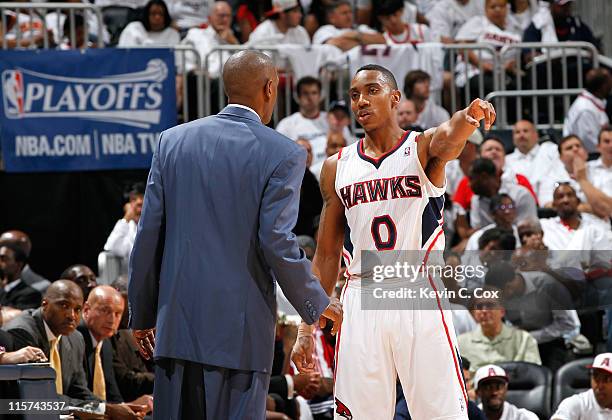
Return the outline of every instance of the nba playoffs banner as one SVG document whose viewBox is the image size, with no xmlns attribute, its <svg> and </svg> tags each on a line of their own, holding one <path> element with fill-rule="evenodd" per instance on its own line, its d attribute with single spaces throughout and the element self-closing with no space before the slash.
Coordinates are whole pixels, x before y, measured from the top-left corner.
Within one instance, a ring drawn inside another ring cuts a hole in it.
<svg viewBox="0 0 612 420">
<path fill-rule="evenodd" d="M 174 60 L 173 52 L 168 49 L 92 49 L 84 51 L 0 51 L 1 100 L 0 105 L 0 136 L 6 172 L 69 171 L 140 168 L 148 168 L 160 132 L 176 124 L 176 102 Z"/>
</svg>

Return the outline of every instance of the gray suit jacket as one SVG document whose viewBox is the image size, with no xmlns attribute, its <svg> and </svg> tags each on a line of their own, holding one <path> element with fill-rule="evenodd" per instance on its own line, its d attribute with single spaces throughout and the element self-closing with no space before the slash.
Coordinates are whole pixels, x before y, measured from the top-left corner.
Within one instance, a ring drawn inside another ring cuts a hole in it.
<svg viewBox="0 0 612 420">
<path fill-rule="evenodd" d="M 59 396 L 73 405 L 81 405 L 84 400 L 92 401 L 97 399 L 87 387 L 87 381 L 83 365 L 85 346 L 82 334 L 77 331 L 61 338 L 59 348 L 62 372 L 63 396 Z M 43 321 L 41 309 L 35 310 L 27 310 L 7 324 L 5 328 L 13 337 L 16 350 L 31 345 L 44 351 L 48 359 L 50 355 L 50 347 Z"/>
<path fill-rule="evenodd" d="M 291 231 L 297 220 L 300 187 L 305 168 L 306 151 L 292 141 L 262 124 L 254 113 L 238 107 L 228 106 L 218 114 L 175 127 L 162 133 L 153 158 L 136 239 L 130 261 L 129 299 L 130 327 L 136 329 L 157 327 L 155 356 L 182 359 L 225 368 L 269 372 L 272 365 L 276 310 L 275 289 L 278 282 L 289 300 L 306 322 L 313 323 L 330 303 Z"/>
</svg>

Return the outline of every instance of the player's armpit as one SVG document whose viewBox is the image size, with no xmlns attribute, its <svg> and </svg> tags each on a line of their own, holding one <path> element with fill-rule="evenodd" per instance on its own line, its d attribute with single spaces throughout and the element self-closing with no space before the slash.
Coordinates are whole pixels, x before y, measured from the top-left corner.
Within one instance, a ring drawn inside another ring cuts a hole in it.
<svg viewBox="0 0 612 420">
<path fill-rule="evenodd" d="M 340 260 L 344 231 L 344 207 L 335 190 L 336 171 L 337 167 L 338 154 L 330 157 L 325 161 L 321 172 L 320 185 L 322 195 L 324 203 L 320 219 L 316 252 L 313 261 L 313 271 L 316 276 L 320 278 L 323 287 L 330 296 L 336 284 L 340 264 Z"/>
</svg>

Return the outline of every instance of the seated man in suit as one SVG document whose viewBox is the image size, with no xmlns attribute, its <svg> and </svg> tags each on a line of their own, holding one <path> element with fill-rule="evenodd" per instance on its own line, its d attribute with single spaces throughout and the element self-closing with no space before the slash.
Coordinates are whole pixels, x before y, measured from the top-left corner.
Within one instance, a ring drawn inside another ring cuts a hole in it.
<svg viewBox="0 0 612 420">
<path fill-rule="evenodd" d="M 73 281 L 80 287 L 83 293 L 84 300 L 87 300 L 91 290 L 97 286 L 97 282 L 96 277 L 93 271 L 87 266 L 81 264 L 77 264 L 69 267 L 65 269 L 61 275 L 61 278 Z"/>
<path fill-rule="evenodd" d="M 123 398 L 119 390 L 113 368 L 113 349 L 109 339 L 117 332 L 124 310 L 125 304 L 120 292 L 108 285 L 102 285 L 93 289 L 83 307 L 83 322 L 77 327 L 83 336 L 85 344 L 85 352 L 84 365 L 89 388 L 97 398 L 111 402 L 123 403 Z M 152 398 L 148 396 L 142 396 L 132 404 L 152 405 Z"/>
<path fill-rule="evenodd" d="M 27 256 L 23 249 L 14 243 L 8 242 L 4 242 L 0 247 L 0 305 L 23 310 L 38 307 L 41 302 L 41 293 L 24 282 L 21 278 L 22 271 L 27 262 Z"/>
<path fill-rule="evenodd" d="M 13 351 L 14 347 L 13 337 L 7 332 L 0 329 L 0 364 L 12 364 L 32 362 L 45 362 L 47 359 L 42 350 L 38 348 L 29 346 L 20 349 L 16 351 Z"/>
<path fill-rule="evenodd" d="M 58 374 L 56 380 L 56 388 L 60 398 L 71 405 L 82 406 L 89 401 L 88 407 L 113 418 L 137 420 L 140 416 L 125 404 L 112 404 L 99 401 L 87 387 L 87 380 L 83 365 L 85 346 L 82 335 L 76 329 L 80 316 L 83 303 L 82 291 L 74 282 L 66 280 L 58 280 L 50 285 L 45 294 L 41 307 L 35 310 L 26 310 L 18 317 L 9 323 L 5 328 L 13 337 L 15 348 L 22 348 L 28 346 L 34 346 L 40 348 Z"/>
<path fill-rule="evenodd" d="M 32 248 L 32 242 L 27 234 L 18 230 L 10 230 L 0 234 L 0 244 L 7 242 L 11 242 L 22 248 L 25 253 L 27 258 L 29 259 Z M 41 293 L 44 293 L 50 284 L 50 281 L 32 270 L 29 264 L 27 262 L 22 270 L 21 277 L 22 281 L 27 285 L 37 290 Z"/>
</svg>

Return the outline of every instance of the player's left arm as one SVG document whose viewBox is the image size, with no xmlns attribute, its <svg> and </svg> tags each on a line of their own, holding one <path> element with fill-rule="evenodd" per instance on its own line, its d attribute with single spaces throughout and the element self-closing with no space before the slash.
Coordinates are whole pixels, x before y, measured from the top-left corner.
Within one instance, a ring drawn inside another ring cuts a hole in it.
<svg viewBox="0 0 612 420">
<path fill-rule="evenodd" d="M 450 120 L 443 123 L 439 126 L 425 131 L 418 140 L 418 153 L 420 162 L 431 182 L 438 187 L 443 187 L 445 179 L 445 169 L 446 163 L 457 158 L 463 149 L 468 138 L 480 125 L 483 120 L 485 130 L 489 130 L 495 120 L 496 114 L 492 104 L 480 99 L 475 99 L 468 107 L 453 114 Z"/>
</svg>

